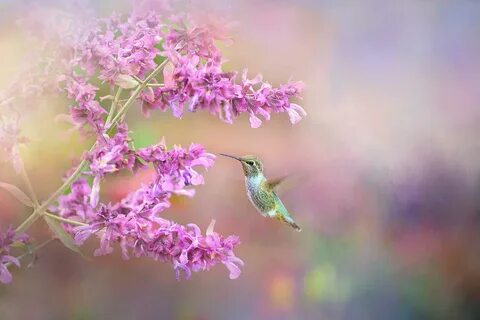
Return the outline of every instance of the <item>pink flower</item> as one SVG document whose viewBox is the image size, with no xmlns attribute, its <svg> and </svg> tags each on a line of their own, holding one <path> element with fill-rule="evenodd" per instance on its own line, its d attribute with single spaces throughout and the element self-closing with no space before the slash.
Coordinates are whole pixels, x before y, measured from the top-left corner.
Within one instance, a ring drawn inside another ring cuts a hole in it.
<svg viewBox="0 0 480 320">
<path fill-rule="evenodd" d="M 165 35 L 165 43 L 164 45 L 165 55 L 171 59 L 170 55 L 177 52 L 189 56 L 196 56 L 205 58 L 209 58 L 220 55 L 220 51 L 216 46 L 214 41 L 228 39 L 228 36 L 218 28 L 214 28 L 205 24 L 195 23 L 192 25 L 188 25 L 187 21 L 192 21 L 191 17 L 171 17 L 172 23 Z"/>
<path fill-rule="evenodd" d="M 81 38 L 85 40 L 80 42 L 75 49 L 80 65 L 92 75 L 95 69 L 100 69 L 100 79 L 108 81 L 110 83 L 115 83 L 117 78 L 125 75 L 142 77 L 148 72 L 154 69 L 156 65 L 154 59 L 159 54 L 160 50 L 156 47 L 162 39 L 161 34 L 162 25 L 159 16 L 151 12 L 147 14 L 132 16 L 125 21 L 121 16 L 115 15 L 99 24 L 92 27 Z"/>
<path fill-rule="evenodd" d="M 86 179 L 77 179 L 72 185 L 70 193 L 66 195 L 61 196 L 58 201 L 58 206 L 52 206 L 50 210 L 57 213 L 61 217 L 80 222 L 88 222 L 95 218 L 97 214 L 96 210 L 91 205 L 90 199 L 92 192 L 91 188 Z M 64 228 L 69 232 L 73 234 L 73 229 L 72 225 L 64 224 Z"/>
<path fill-rule="evenodd" d="M 21 244 L 26 245 L 29 241 L 29 237 L 25 234 L 20 234 L 16 233 L 14 229 L 10 226 L 4 233 L 0 233 L 0 282 L 4 283 L 4 284 L 12 282 L 12 276 L 6 265 L 6 264 L 10 263 L 20 267 L 20 263 L 18 259 L 11 254 L 12 247 L 16 244 Z"/>
<path fill-rule="evenodd" d="M 71 194 L 61 197 L 56 211 L 62 216 L 84 222 L 89 225 L 66 229 L 74 234 L 77 244 L 81 245 L 89 238 L 94 235 L 100 239 L 100 246 L 95 251 L 94 255 L 104 255 L 112 253 L 116 244 L 120 247 L 123 258 L 128 259 L 132 254 L 136 257 L 149 257 L 154 259 L 172 263 L 178 279 L 182 270 L 188 279 L 192 272 L 207 270 L 219 263 L 225 264 L 230 273 L 230 278 L 234 279 L 240 275 L 240 266 L 244 264 L 232 251 L 240 243 L 237 236 L 224 237 L 213 231 L 213 224 L 208 230 L 206 236 L 202 235 L 198 226 L 191 224 L 184 226 L 162 218 L 158 215 L 170 206 L 170 197 L 174 194 L 193 195 L 194 190 L 186 187 L 203 184 L 203 176 L 197 172 L 197 167 L 209 168 L 213 165 L 215 156 L 206 152 L 201 145 L 193 144 L 187 149 L 176 146 L 168 151 L 164 141 L 156 145 L 138 150 L 136 154 L 146 165 L 151 164 L 157 174 L 152 182 L 141 187 L 128 195 L 118 203 L 108 204 L 99 203 L 96 179 L 125 168 L 131 168 L 132 161 L 124 161 L 133 155 L 128 146 L 127 126 L 121 126 L 117 134 L 112 138 L 106 138 L 105 142 L 87 156 L 92 165 L 89 173 L 95 176 L 92 189 L 83 178 L 73 184 Z"/>
<path fill-rule="evenodd" d="M 204 148 L 196 144 L 192 144 L 188 150 L 175 146 L 173 150 L 167 151 L 163 141 L 159 144 L 138 150 L 137 155 L 146 162 L 152 163 L 157 173 L 156 185 L 160 190 L 184 194 L 184 188 L 190 185 L 196 185 L 203 184 L 203 177 L 193 167 L 202 166 L 206 168 L 213 166 L 215 155 L 205 152 Z"/>
<path fill-rule="evenodd" d="M 128 136 L 128 129 L 127 124 L 123 123 L 118 125 L 117 133 L 111 138 L 106 135 L 98 141 L 96 147 L 86 155 L 86 159 L 90 162 L 90 170 L 88 173 L 94 176 L 102 177 L 109 173 L 113 173 L 125 168 L 133 169 L 135 158 L 134 151 L 130 149 L 129 145 L 130 139 Z"/>
<path fill-rule="evenodd" d="M 104 122 L 104 115 L 107 113 L 95 99 L 98 88 L 88 83 L 86 79 L 78 76 L 64 76 L 63 78 L 65 85 L 63 91 L 66 92 L 68 98 L 72 99 L 77 103 L 70 107 L 70 112 L 73 122 L 76 123 L 79 128 L 83 128 L 87 123 L 98 133 L 103 132 Z"/>
<path fill-rule="evenodd" d="M 244 71 L 240 84 L 236 82 L 236 73 L 222 71 L 220 58 L 212 58 L 203 65 L 197 55 L 187 55 L 183 56 L 176 53 L 170 53 L 170 58 L 174 67 L 167 72 L 168 85 L 146 91 L 141 95 L 144 113 L 148 115 L 150 110 L 157 109 L 165 111 L 171 107 L 174 117 L 182 117 L 186 107 L 191 113 L 200 110 L 206 110 L 228 123 L 232 123 L 234 118 L 242 113 L 249 113 L 251 126 L 255 128 L 261 126 L 262 121 L 258 118 L 258 114 L 269 121 L 271 113 L 287 112 L 292 123 L 297 123 L 306 113 L 300 106 L 290 101 L 292 98 L 299 97 L 302 87 L 302 83 L 288 83 L 276 88 L 267 83 L 263 82 L 260 75 L 250 80 Z"/>
<path fill-rule="evenodd" d="M 158 260 L 172 263 L 179 280 L 180 272 L 184 271 L 187 280 L 193 272 L 207 270 L 219 263 L 224 264 L 230 272 L 230 279 L 236 279 L 241 272 L 239 266 L 243 265 L 243 261 L 236 257 L 232 250 L 240 243 L 238 237 L 230 236 L 225 238 L 210 228 L 206 236 L 202 236 L 199 227 L 193 224 L 183 226 L 161 218 L 146 215 L 141 212 L 128 211 L 124 206 L 108 206 L 101 205 L 94 221 L 88 226 L 75 228 L 75 238 L 77 243 L 81 244 L 92 235 L 96 234 L 100 240 L 100 247 L 95 251 L 95 255 L 105 255 L 113 252 L 114 244 L 118 243 L 121 249 L 123 258 L 129 259 L 131 252 L 136 257 L 148 257 Z"/>
</svg>

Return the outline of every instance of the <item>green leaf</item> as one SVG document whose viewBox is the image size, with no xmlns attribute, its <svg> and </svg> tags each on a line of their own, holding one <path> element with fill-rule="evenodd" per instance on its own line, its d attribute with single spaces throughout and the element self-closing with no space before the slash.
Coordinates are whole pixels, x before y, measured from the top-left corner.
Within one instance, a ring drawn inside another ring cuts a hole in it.
<svg viewBox="0 0 480 320">
<path fill-rule="evenodd" d="M 8 183 L 0 182 L 0 188 L 2 188 L 7 191 L 14 196 L 14 197 L 25 205 L 33 208 L 34 204 L 32 200 L 22 191 L 17 187 L 14 185 Z"/>
<path fill-rule="evenodd" d="M 83 256 L 83 255 L 79 248 L 75 243 L 74 239 L 71 236 L 71 235 L 66 232 L 59 221 L 47 216 L 44 216 L 44 218 L 51 230 L 58 238 L 63 244 L 64 246 L 77 253 L 78 253 Z"/>
<path fill-rule="evenodd" d="M 13 242 L 10 246 L 13 248 L 19 248 L 23 250 L 27 251 L 28 248 L 29 250 L 29 246 L 26 244 L 20 241 L 17 241 Z"/>
<path fill-rule="evenodd" d="M 117 85 L 123 89 L 131 89 L 136 88 L 139 84 L 140 83 L 131 76 L 122 74 L 116 77 L 115 84 Z"/>
</svg>

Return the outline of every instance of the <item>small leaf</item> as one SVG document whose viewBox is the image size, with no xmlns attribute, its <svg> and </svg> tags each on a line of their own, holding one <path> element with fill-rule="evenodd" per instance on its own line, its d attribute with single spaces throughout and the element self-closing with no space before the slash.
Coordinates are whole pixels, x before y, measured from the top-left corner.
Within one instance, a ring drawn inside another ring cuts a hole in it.
<svg viewBox="0 0 480 320">
<path fill-rule="evenodd" d="M 28 251 L 29 247 L 28 245 L 20 241 L 16 241 L 10 245 L 13 248 L 19 248 L 23 250 Z"/>
<path fill-rule="evenodd" d="M 44 218 L 51 230 L 65 246 L 66 247 L 75 252 L 78 253 L 83 256 L 78 246 L 76 245 L 74 240 L 71 235 L 66 232 L 59 221 L 47 216 L 44 216 Z"/>
<path fill-rule="evenodd" d="M 121 74 L 116 78 L 115 83 L 117 85 L 123 89 L 132 89 L 138 86 L 139 84 L 139 82 L 132 77 L 128 75 Z"/>
<path fill-rule="evenodd" d="M 22 191 L 17 187 L 14 185 L 2 182 L 0 182 L 0 188 L 4 189 L 14 196 L 16 199 L 20 201 L 25 205 L 33 208 L 34 204 L 32 200 Z"/>
<path fill-rule="evenodd" d="M 215 219 L 212 219 L 206 231 L 206 234 L 207 236 L 213 234 L 214 230 L 214 228 L 216 221 Z"/>
</svg>

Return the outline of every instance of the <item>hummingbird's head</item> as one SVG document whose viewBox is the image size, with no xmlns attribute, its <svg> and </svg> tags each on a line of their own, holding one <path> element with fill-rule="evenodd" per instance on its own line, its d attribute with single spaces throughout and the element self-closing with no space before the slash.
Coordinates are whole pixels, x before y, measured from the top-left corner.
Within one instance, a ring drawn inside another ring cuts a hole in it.
<svg viewBox="0 0 480 320">
<path fill-rule="evenodd" d="M 256 157 L 251 155 L 247 155 L 240 157 L 220 153 L 220 156 L 221 155 L 235 159 L 241 162 L 244 172 L 245 176 L 248 177 L 256 176 L 259 174 L 263 173 L 263 165 L 260 159 Z"/>
</svg>

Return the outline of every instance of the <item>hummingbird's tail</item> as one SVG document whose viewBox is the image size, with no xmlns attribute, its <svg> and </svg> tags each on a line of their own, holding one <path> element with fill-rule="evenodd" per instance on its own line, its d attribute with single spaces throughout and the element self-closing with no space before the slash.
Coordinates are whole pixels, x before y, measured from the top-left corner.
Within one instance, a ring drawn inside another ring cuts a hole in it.
<svg viewBox="0 0 480 320">
<path fill-rule="evenodd" d="M 289 225 L 293 228 L 298 232 L 300 232 L 302 230 L 300 226 L 289 216 L 285 216 L 282 214 L 281 214 L 277 217 L 279 217 L 281 221 L 283 221 Z"/>
<path fill-rule="evenodd" d="M 302 231 L 301 227 L 294 221 L 292 219 L 291 221 L 287 221 L 288 224 L 292 227 L 298 232 Z"/>
</svg>

